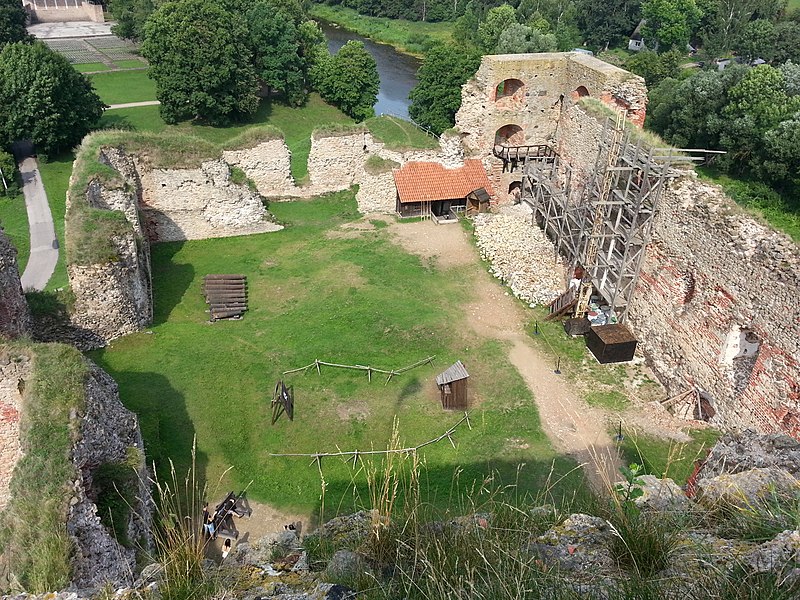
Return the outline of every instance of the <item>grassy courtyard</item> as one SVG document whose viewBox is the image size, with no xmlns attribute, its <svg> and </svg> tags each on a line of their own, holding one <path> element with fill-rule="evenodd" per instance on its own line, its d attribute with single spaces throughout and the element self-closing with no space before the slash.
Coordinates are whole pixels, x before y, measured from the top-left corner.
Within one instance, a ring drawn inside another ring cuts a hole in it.
<svg viewBox="0 0 800 600">
<path fill-rule="evenodd" d="M 250 497 L 288 508 L 311 510 L 320 506 L 320 475 L 308 458 L 273 458 L 270 453 L 381 449 L 388 443 L 396 414 L 403 445 L 413 446 L 444 433 L 462 415 L 442 411 L 433 377 L 457 359 L 462 359 L 471 371 L 472 429 L 461 427 L 455 435 L 456 449 L 446 440 L 425 448 L 423 488 L 437 505 L 449 503 L 454 479 L 463 490 L 497 472 L 507 484 L 519 480 L 522 491 L 536 493 L 544 484 L 554 462 L 558 475 L 572 471 L 574 463 L 555 454 L 541 429 L 533 398 L 498 342 L 475 339 L 468 331 L 460 305 L 469 298 L 471 276 L 487 277 L 478 264 L 443 270 L 406 252 L 392 242 L 390 228 L 381 227 L 354 235 L 340 227 L 358 218 L 352 190 L 310 201 L 273 204 L 271 209 L 287 227 L 279 233 L 153 246 L 155 322 L 151 330 L 116 340 L 111 347 L 91 354 L 118 381 L 123 402 L 138 413 L 150 457 L 163 467 L 167 458 L 177 461 L 179 469 L 187 468 L 192 440 L 196 436 L 200 471 L 212 482 L 230 465 L 231 487 L 242 488 L 252 481 Z M 286 384 L 294 386 L 296 411 L 293 423 L 284 416 L 274 427 L 270 423 L 272 390 L 284 370 L 309 364 L 315 359 L 397 369 L 433 354 L 436 363 L 410 371 L 388 383 L 351 371 L 328 369 L 286 376 Z M 251 309 L 241 321 L 208 324 L 200 289 L 202 275 L 219 272 L 247 274 Z M 326 482 L 326 510 L 345 510 L 352 506 L 352 468 L 339 459 L 328 459 L 321 463 Z M 582 475 L 573 471 L 559 487 L 565 494 L 581 487 Z"/>
</svg>

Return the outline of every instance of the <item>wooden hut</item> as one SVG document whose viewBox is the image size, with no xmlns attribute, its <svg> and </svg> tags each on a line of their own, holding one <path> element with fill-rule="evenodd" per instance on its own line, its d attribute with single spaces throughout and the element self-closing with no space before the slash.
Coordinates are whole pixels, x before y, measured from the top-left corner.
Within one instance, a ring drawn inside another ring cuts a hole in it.
<svg viewBox="0 0 800 600">
<path fill-rule="evenodd" d="M 479 213 L 484 213 L 489 211 L 491 198 L 485 188 L 480 188 L 467 195 L 466 214 L 469 217 Z"/>
<path fill-rule="evenodd" d="M 469 375 L 463 363 L 459 360 L 445 371 L 436 377 L 436 383 L 440 390 L 442 405 L 444 409 L 455 409 L 466 410 L 468 402 L 467 389 L 468 389 L 467 382 Z"/>
<path fill-rule="evenodd" d="M 437 218 L 437 221 L 447 220 L 453 210 L 463 210 L 467 202 L 467 196 L 477 190 L 483 189 L 487 196 L 491 195 L 492 189 L 481 160 L 467 159 L 462 167 L 449 169 L 436 162 L 411 161 L 393 171 L 394 180 L 397 192 L 396 201 L 396 213 L 401 217 Z"/>
<path fill-rule="evenodd" d="M 600 364 L 626 362 L 633 360 L 637 344 L 637 340 L 624 324 L 613 324 L 600 326 L 592 326 L 586 336 L 586 344 Z"/>
</svg>

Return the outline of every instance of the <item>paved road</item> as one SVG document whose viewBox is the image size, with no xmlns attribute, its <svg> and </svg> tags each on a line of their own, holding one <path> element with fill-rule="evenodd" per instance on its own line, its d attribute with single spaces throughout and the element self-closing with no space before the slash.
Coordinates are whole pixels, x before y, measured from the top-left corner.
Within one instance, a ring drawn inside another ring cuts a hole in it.
<svg viewBox="0 0 800 600">
<path fill-rule="evenodd" d="M 152 100 L 150 101 L 146 101 L 116 104 L 109 105 L 106 110 L 129 108 L 160 105 L 160 101 L 156 100 Z"/>
<path fill-rule="evenodd" d="M 53 273 L 58 259 L 58 245 L 51 212 L 39 172 L 37 159 L 32 156 L 32 149 L 29 143 L 16 142 L 13 147 L 18 162 L 23 185 L 23 190 L 29 222 L 31 254 L 21 279 L 23 289 L 43 290 Z"/>
</svg>

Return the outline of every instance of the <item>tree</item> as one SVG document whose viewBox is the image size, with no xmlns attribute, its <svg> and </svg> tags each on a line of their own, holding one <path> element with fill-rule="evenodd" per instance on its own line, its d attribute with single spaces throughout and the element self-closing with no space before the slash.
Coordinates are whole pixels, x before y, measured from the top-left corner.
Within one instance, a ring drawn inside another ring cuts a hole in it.
<svg viewBox="0 0 800 600">
<path fill-rule="evenodd" d="M 116 20 L 116 24 L 112 26 L 112 33 L 122 38 L 136 40 L 141 40 L 144 35 L 144 30 L 146 21 L 159 5 L 163 3 L 163 0 L 109 0 L 109 8 L 113 13 Z"/>
<path fill-rule="evenodd" d="M 291 18 L 281 10 L 276 10 L 271 3 L 262 0 L 254 4 L 247 14 L 247 20 L 249 28 L 249 38 L 257 77 L 271 90 L 275 90 L 281 93 L 289 104 L 296 105 L 302 104 L 306 98 L 303 61 L 299 53 L 300 47 L 297 30 Z"/>
<path fill-rule="evenodd" d="M 741 167 L 749 168 L 752 172 L 759 172 L 761 167 L 760 152 L 766 132 L 776 126 L 800 109 L 800 97 L 788 95 L 784 88 L 784 77 L 781 71 L 768 65 L 762 65 L 747 71 L 739 82 L 731 88 L 728 94 L 728 102 L 722 112 L 723 118 L 719 145 L 728 152 L 728 158 Z"/>
<path fill-rule="evenodd" d="M 775 40 L 773 54 L 774 61 L 779 64 L 788 61 L 800 63 L 800 22 L 794 21 L 784 21 L 775 26 Z"/>
<path fill-rule="evenodd" d="M 18 0 L 0 0 L 0 47 L 8 43 L 24 41 L 31 41 L 31 36 L 27 33 L 26 26 L 26 14 L 21 2 Z"/>
<path fill-rule="evenodd" d="M 658 49 L 667 50 L 674 47 L 683 49 L 688 43 L 693 32 L 699 24 L 701 13 L 694 0 L 643 0 L 641 8 L 642 16 L 646 21 L 642 34 L 645 40 L 656 40 Z"/>
<path fill-rule="evenodd" d="M 765 157 L 763 168 L 767 176 L 782 182 L 792 183 L 796 186 L 800 186 L 800 112 L 796 112 L 792 117 L 783 121 L 764 135 Z"/>
<path fill-rule="evenodd" d="M 576 18 L 578 27 L 581 31 L 589 47 L 600 48 L 607 46 L 616 46 L 627 40 L 640 20 L 640 6 L 641 0 L 577 0 L 576 6 L 577 12 Z"/>
<path fill-rule="evenodd" d="M 765 19 L 757 19 L 746 24 L 743 29 L 734 47 L 734 49 L 738 55 L 746 58 L 748 62 L 758 58 L 769 61 L 772 57 L 775 51 L 775 26 L 772 22 Z"/>
<path fill-rule="evenodd" d="M 681 69 L 680 65 L 681 53 L 674 50 L 660 55 L 650 50 L 644 50 L 639 52 L 625 62 L 625 68 L 634 73 L 643 77 L 648 88 L 652 88 L 659 84 L 662 80 L 669 78 L 677 78 Z"/>
<path fill-rule="evenodd" d="M 102 114 L 104 106 L 87 78 L 75 70 L 66 58 L 39 42 L 32 44 L 19 42 L 5 45 L 0 52 L 0 113 L 3 117 L 0 121 L 0 146 L 7 146 L 15 140 L 30 139 L 41 153 L 48 155 L 74 146 L 94 127 Z"/>
<path fill-rule="evenodd" d="M 478 29 L 480 25 L 480 18 L 474 1 L 470 0 L 467 4 L 464 12 L 455 22 L 452 34 L 452 38 L 456 44 L 470 46 L 479 46 L 478 35 Z"/>
<path fill-rule="evenodd" d="M 16 169 L 16 161 L 11 153 L 0 150 L 0 196 L 13 196 L 18 192 L 18 188 L 15 177 Z"/>
<path fill-rule="evenodd" d="M 478 27 L 478 37 L 481 48 L 485 53 L 490 54 L 494 53 L 498 43 L 501 33 L 510 25 L 516 23 L 516 11 L 508 3 L 488 10 L 486 18 Z"/>
<path fill-rule="evenodd" d="M 356 120 L 361 121 L 374 115 L 374 108 L 380 83 L 375 61 L 362 42 L 350 40 L 335 55 L 326 60 L 322 60 L 315 67 L 316 74 L 314 78 L 318 90 L 323 98 Z"/>
<path fill-rule="evenodd" d="M 790 61 L 789 61 L 779 66 L 779 70 L 782 72 L 784 79 L 784 89 L 789 96 L 795 96 L 800 95 L 800 64 L 796 64 Z"/>
<path fill-rule="evenodd" d="M 418 82 L 408 95 L 412 102 L 409 108 L 409 114 L 417 122 L 438 134 L 454 125 L 455 115 L 461 104 L 461 86 L 475 74 L 481 59 L 479 52 L 472 50 L 466 50 L 449 45 L 435 47 L 427 54 L 418 72 Z"/>
<path fill-rule="evenodd" d="M 548 52 L 555 51 L 557 47 L 557 42 L 555 34 L 545 33 L 523 24 L 513 23 L 506 28 L 501 34 L 496 49 L 497 53 L 504 54 L 525 53 Z"/>
<path fill-rule="evenodd" d="M 161 104 L 161 115 L 167 123 L 196 118 L 217 125 L 227 124 L 232 120 L 255 112 L 258 106 L 256 79 L 249 48 L 241 42 L 248 39 L 247 27 L 242 16 L 225 11 L 212 0 L 180 0 L 162 5 L 149 19 L 145 28 L 145 38 L 141 48 L 143 54 L 150 64 L 149 76 L 156 81 L 156 94 Z"/>
</svg>

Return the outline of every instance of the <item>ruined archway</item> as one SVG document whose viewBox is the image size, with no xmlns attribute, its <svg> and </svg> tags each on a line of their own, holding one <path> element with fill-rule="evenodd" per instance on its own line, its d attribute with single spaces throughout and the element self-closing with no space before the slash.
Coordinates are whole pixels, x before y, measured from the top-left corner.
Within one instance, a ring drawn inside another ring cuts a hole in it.
<svg viewBox="0 0 800 600">
<path fill-rule="evenodd" d="M 523 97 L 525 84 L 521 80 L 512 78 L 501 81 L 496 87 L 495 92 L 495 101 L 506 101 L 506 99 L 519 99 Z"/>
<path fill-rule="evenodd" d="M 495 136 L 495 145 L 510 146 L 515 146 L 522 145 L 524 141 L 524 131 L 519 125 L 513 124 L 507 124 L 497 130 Z"/>
<path fill-rule="evenodd" d="M 581 85 L 571 92 L 570 96 L 574 102 L 583 97 L 587 97 L 591 95 L 586 87 Z"/>
</svg>

